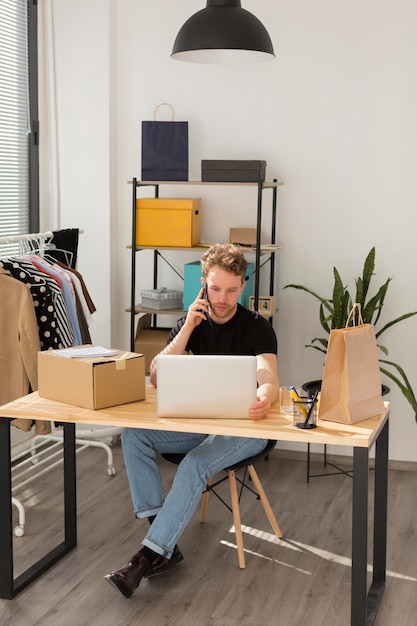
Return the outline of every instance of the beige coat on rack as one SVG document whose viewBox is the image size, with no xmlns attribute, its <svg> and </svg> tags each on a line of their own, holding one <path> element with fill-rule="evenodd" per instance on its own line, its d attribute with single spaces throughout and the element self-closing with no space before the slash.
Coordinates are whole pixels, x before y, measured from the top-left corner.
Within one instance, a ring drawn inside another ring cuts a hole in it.
<svg viewBox="0 0 417 626">
<path fill-rule="evenodd" d="M 11 276 L 4 270 L 0 268 L 0 293 L 2 293 L 0 311 L 0 331 L 1 335 L 0 354 L 0 404 L 4 404 L 27 394 L 31 388 L 34 392 L 38 388 L 37 367 L 37 354 L 40 350 L 39 333 L 33 302 L 30 292 L 25 285 Z M 30 431 L 33 421 L 25 419 L 14 419 L 11 424 L 25 431 Z M 47 434 L 51 432 L 50 422 L 36 422 L 36 434 Z"/>
</svg>

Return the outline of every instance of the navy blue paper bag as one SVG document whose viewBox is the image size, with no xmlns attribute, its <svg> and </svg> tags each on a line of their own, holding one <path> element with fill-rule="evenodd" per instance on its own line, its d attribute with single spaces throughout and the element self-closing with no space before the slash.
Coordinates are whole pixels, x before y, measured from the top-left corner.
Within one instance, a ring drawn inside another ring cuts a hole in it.
<svg viewBox="0 0 417 626">
<path fill-rule="evenodd" d="M 142 121 L 142 180 L 169 181 L 188 181 L 188 122 L 175 122 L 175 111 L 171 104 L 162 103 L 154 109 L 154 121 Z M 171 121 L 157 121 L 156 117 L 159 107 L 165 105 L 171 108 Z"/>
</svg>

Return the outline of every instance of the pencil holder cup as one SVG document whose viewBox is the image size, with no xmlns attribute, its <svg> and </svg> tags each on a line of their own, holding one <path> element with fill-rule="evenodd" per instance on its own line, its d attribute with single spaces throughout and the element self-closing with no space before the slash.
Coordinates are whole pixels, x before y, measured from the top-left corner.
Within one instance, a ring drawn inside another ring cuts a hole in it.
<svg viewBox="0 0 417 626">
<path fill-rule="evenodd" d="M 298 428 L 303 429 L 311 429 L 317 427 L 318 405 L 317 399 L 313 399 L 307 397 L 303 397 L 298 400 L 293 400 L 293 425 Z"/>
</svg>

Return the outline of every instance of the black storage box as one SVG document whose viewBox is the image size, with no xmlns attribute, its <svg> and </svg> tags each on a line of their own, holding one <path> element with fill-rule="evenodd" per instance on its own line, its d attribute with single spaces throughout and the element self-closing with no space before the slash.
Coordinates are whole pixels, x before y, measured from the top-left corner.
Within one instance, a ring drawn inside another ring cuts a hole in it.
<svg viewBox="0 0 417 626">
<path fill-rule="evenodd" d="M 254 182 L 265 181 L 266 161 L 262 160 L 202 160 L 202 182 Z"/>
</svg>

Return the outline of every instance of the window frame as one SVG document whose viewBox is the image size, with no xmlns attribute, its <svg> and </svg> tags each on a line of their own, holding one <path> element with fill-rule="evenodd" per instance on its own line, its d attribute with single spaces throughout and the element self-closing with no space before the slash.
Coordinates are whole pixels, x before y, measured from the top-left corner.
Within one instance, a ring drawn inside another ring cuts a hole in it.
<svg viewBox="0 0 417 626">
<path fill-rule="evenodd" d="M 29 139 L 29 227 L 31 232 L 38 232 L 40 220 L 39 213 L 39 116 L 38 93 L 38 5 L 37 0 L 28 0 L 28 42 L 29 100 L 31 127 L 31 131 Z"/>
<path fill-rule="evenodd" d="M 0 168 L 1 182 L 1 205 L 0 236 L 4 238 L 27 234 L 38 231 L 40 222 L 39 207 L 39 117 L 38 94 L 38 0 L 9 0 L 2 11 L 2 33 L 5 32 L 4 39 L 6 59 L 2 76 L 1 107 L 5 131 L 2 147 Z M 22 136 L 22 119 L 26 119 L 26 141 Z M 23 91 L 26 91 L 25 109 L 21 108 Z M 8 38 L 8 16 L 10 12 L 10 27 L 12 39 Z M 13 117 L 13 108 L 15 101 L 17 116 Z M 16 36 L 15 57 L 13 47 L 14 35 Z M 10 79 L 10 91 L 8 86 Z"/>
</svg>

